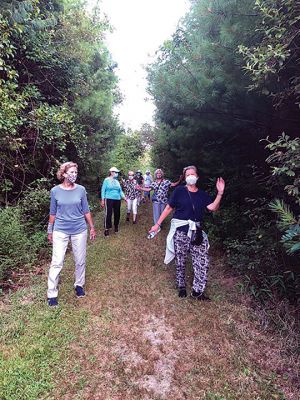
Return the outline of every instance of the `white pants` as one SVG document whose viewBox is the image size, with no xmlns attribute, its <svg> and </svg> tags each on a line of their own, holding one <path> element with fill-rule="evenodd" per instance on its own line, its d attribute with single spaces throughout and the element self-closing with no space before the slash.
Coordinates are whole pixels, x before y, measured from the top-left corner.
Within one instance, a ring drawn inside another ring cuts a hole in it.
<svg viewBox="0 0 300 400">
<path fill-rule="evenodd" d="M 132 200 L 128 199 L 127 202 L 127 213 L 130 213 L 132 209 L 133 214 L 137 214 L 138 199 L 136 198 Z"/>
<path fill-rule="evenodd" d="M 78 285 L 79 286 L 83 287 L 85 282 L 86 249 L 87 237 L 87 229 L 81 233 L 74 235 L 69 235 L 61 232 L 55 231 L 53 233 L 53 249 L 51 265 L 50 264 L 48 279 L 48 286 L 47 297 L 50 298 L 57 297 L 58 293 L 57 285 L 58 286 L 59 275 L 63 266 L 65 255 L 69 241 L 71 238 L 72 248 L 73 254 L 75 262 L 75 280 L 74 287 Z"/>
</svg>

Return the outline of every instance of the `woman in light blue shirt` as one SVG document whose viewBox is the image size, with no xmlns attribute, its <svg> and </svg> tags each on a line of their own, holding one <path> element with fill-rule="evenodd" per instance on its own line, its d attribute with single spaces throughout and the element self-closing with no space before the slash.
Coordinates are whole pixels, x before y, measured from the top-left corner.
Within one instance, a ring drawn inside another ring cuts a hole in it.
<svg viewBox="0 0 300 400">
<path fill-rule="evenodd" d="M 69 240 L 71 240 L 75 263 L 75 282 L 74 286 L 77 297 L 81 297 L 85 296 L 84 288 L 85 280 L 86 251 L 87 233 L 87 223 L 89 224 L 90 230 L 90 239 L 94 240 L 96 235 L 92 218 L 89 209 L 85 187 L 75 183 L 78 172 L 78 165 L 72 162 L 67 162 L 61 165 L 57 173 L 57 177 L 62 183 L 51 189 L 50 213 L 48 227 L 48 239 L 53 245 L 52 259 L 49 271 L 48 280 L 48 289 L 47 296 L 49 306 L 57 306 L 58 286 L 59 275 L 63 266 L 65 255 Z"/>
<path fill-rule="evenodd" d="M 120 212 L 121 203 L 121 199 L 125 200 L 125 196 L 123 192 L 120 184 L 118 180 L 119 171 L 116 167 L 112 167 L 109 171 L 109 176 L 104 179 L 101 190 L 100 196 L 100 201 L 101 207 L 105 209 L 104 224 L 104 235 L 108 236 L 110 231 L 109 231 L 112 227 L 112 215 L 114 215 L 114 230 L 116 234 L 119 230 Z"/>
</svg>

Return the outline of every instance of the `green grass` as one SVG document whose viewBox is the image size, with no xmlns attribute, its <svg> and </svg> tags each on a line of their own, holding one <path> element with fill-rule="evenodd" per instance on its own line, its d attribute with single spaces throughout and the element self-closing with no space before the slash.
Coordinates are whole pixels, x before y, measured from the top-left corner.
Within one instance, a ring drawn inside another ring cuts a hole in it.
<svg viewBox="0 0 300 400">
<path fill-rule="evenodd" d="M 80 300 L 75 298 L 73 287 L 73 260 L 69 255 L 62 276 L 59 294 L 59 308 L 50 310 L 46 304 L 46 275 L 35 277 L 29 285 L 12 294 L 4 296 L 1 305 L 2 313 L 0 351 L 1 355 L 0 376 L 0 400 L 81 399 L 90 400 L 94 398 L 123 400 L 148 399 L 250 400 L 289 399 L 283 392 L 292 393 L 297 397 L 297 389 L 290 378 L 284 380 L 274 372 L 277 366 L 288 365 L 287 361 L 281 354 L 278 340 L 262 332 L 250 308 L 244 303 L 232 278 L 225 277 L 221 261 L 216 257 L 212 260 L 208 289 L 213 302 L 208 304 L 195 301 L 189 298 L 179 300 L 174 285 L 174 266 L 163 266 L 163 260 L 166 229 L 151 242 L 146 239 L 147 230 L 151 224 L 151 214 L 144 205 L 138 226 L 122 223 L 120 233 L 105 239 L 100 233 L 97 240 L 88 247 L 86 297 Z M 187 270 L 189 291 L 192 278 L 190 262 Z M 102 223 L 101 217 L 96 216 L 97 225 Z"/>
<path fill-rule="evenodd" d="M 45 301 L 45 285 L 41 284 L 22 289 L 11 295 L 2 312 L 1 325 L 1 339 L 0 346 L 1 350 L 0 369 L 0 398 L 4 400 L 23 399 L 39 399 L 53 390 L 57 376 L 64 373 L 69 366 L 70 348 L 71 344 L 77 340 L 88 318 L 87 312 L 83 309 L 79 310 L 71 305 L 66 305 L 56 309 L 49 309 Z"/>
</svg>

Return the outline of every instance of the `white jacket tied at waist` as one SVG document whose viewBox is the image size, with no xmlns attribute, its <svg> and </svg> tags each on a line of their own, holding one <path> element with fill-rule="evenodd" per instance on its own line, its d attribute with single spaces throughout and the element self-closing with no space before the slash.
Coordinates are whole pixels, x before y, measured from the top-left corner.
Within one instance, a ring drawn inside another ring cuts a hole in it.
<svg viewBox="0 0 300 400">
<path fill-rule="evenodd" d="M 177 228 L 188 224 L 189 226 L 188 232 L 187 234 L 190 239 L 192 235 L 192 231 L 196 231 L 196 222 L 189 219 L 190 220 L 184 220 L 173 218 L 171 221 L 170 231 L 169 232 L 166 241 L 166 250 L 164 262 L 165 264 L 169 264 L 175 257 L 174 240 L 173 238 Z M 207 234 L 203 231 L 203 236 L 207 238 Z"/>
</svg>

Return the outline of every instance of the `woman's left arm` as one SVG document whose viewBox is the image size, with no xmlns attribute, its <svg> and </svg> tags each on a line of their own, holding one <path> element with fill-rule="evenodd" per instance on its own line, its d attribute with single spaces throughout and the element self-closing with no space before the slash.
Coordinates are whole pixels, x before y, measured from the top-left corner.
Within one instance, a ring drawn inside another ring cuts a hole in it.
<svg viewBox="0 0 300 400">
<path fill-rule="evenodd" d="M 85 189 L 84 190 L 81 200 L 82 207 L 84 216 L 90 228 L 90 239 L 93 240 L 94 240 L 96 236 L 96 232 L 95 230 L 93 221 L 91 213 L 90 213 L 87 199 L 87 195 Z"/>
<path fill-rule="evenodd" d="M 214 201 L 210 204 L 207 207 L 208 210 L 213 211 L 213 212 L 218 210 L 220 206 L 221 199 L 224 193 L 225 187 L 225 182 L 222 177 L 218 178 L 217 181 L 216 185 L 217 191 L 217 195 Z"/>
<path fill-rule="evenodd" d="M 93 221 L 92 216 L 90 212 L 84 214 L 86 220 L 90 228 L 90 239 L 93 240 L 96 238 L 96 233 Z"/>
</svg>

